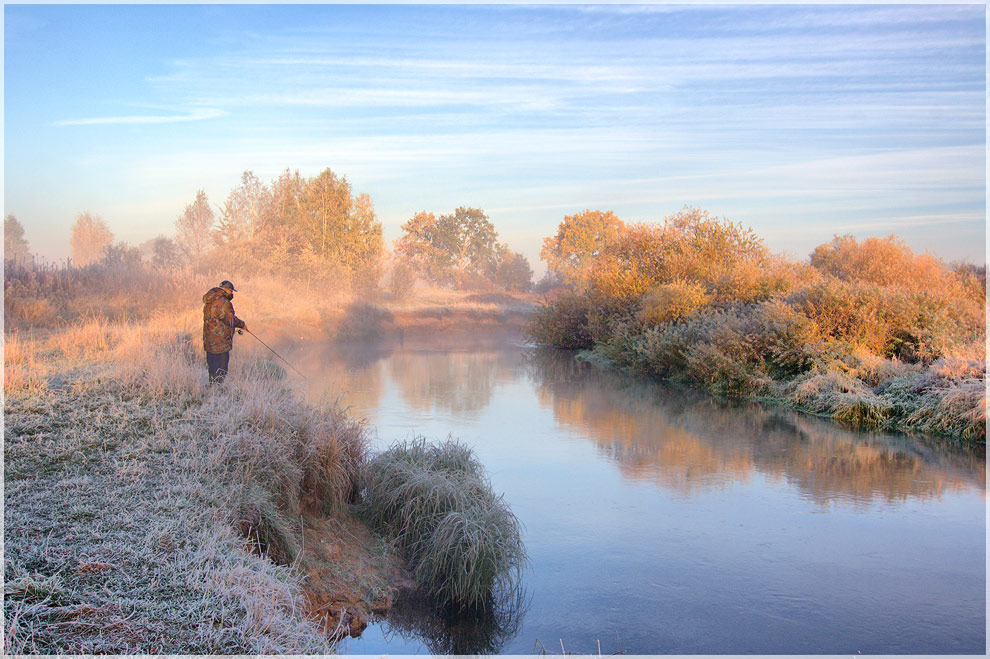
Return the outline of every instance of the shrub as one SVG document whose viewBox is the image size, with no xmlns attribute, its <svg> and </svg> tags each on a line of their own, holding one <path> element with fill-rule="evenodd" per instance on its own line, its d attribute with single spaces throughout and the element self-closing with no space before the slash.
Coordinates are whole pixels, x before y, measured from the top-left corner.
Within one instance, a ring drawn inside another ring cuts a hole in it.
<svg viewBox="0 0 990 659">
<path fill-rule="evenodd" d="M 392 300 L 397 301 L 402 301 L 408 298 L 416 283 L 416 274 L 415 269 L 411 264 L 404 260 L 394 260 L 388 274 L 386 289 Z"/>
<path fill-rule="evenodd" d="M 526 557 L 518 521 L 502 498 L 495 495 L 480 463 L 469 448 L 451 439 L 434 444 L 418 438 L 396 444 L 370 461 L 364 473 L 364 508 L 368 517 L 404 550 L 418 582 L 436 602 L 464 607 L 484 607 L 515 589 Z"/>
<path fill-rule="evenodd" d="M 820 271 L 844 281 L 874 284 L 882 287 L 893 286 L 914 292 L 944 290 L 947 285 L 954 288 L 961 283 L 958 277 L 930 254 L 917 255 L 901 241 L 892 235 L 885 238 L 870 237 L 859 243 L 853 235 L 834 236 L 832 242 L 817 246 L 810 256 L 811 264 Z"/>
<path fill-rule="evenodd" d="M 788 303 L 814 321 L 822 337 L 859 345 L 886 357 L 899 357 L 907 361 L 931 362 L 945 354 L 955 344 L 968 342 L 984 331 L 982 319 L 971 301 L 924 292 L 916 293 L 901 289 L 879 287 L 873 284 L 853 283 L 831 278 L 793 293 L 787 299 Z"/>
<path fill-rule="evenodd" d="M 979 387 L 986 375 L 944 378 L 924 369 L 937 363 L 944 370 L 952 357 L 973 359 L 985 369 L 986 305 L 985 268 L 958 263 L 950 267 L 928 254 L 917 255 L 894 237 L 858 240 L 845 235 L 815 249 L 808 264 L 771 256 L 752 231 L 688 207 L 659 224 L 627 225 L 616 239 L 603 247 L 590 265 L 587 291 L 546 304 L 533 318 L 529 336 L 544 346 L 594 349 L 589 360 L 697 383 L 721 394 L 771 397 L 860 426 L 914 428 L 980 439 L 985 436 L 985 399 Z"/>
<path fill-rule="evenodd" d="M 648 292 L 640 303 L 640 309 L 637 315 L 638 320 L 647 325 L 657 325 L 678 320 L 687 316 L 708 304 L 709 298 L 704 287 L 699 284 L 683 280 L 679 280 L 659 285 Z"/>
<path fill-rule="evenodd" d="M 717 288 L 714 283 L 719 280 L 727 291 L 732 289 L 732 281 L 725 281 L 726 271 L 734 269 L 739 277 L 751 276 L 754 282 L 759 279 L 758 270 L 768 263 L 769 255 L 761 240 L 740 225 L 712 218 L 704 211 L 687 208 L 665 220 L 663 225 L 641 223 L 628 226 L 616 241 L 605 247 L 592 268 L 590 280 L 592 289 L 607 299 L 628 303 L 637 300 L 656 286 L 680 280 L 686 280 Z"/>
<path fill-rule="evenodd" d="M 588 315 L 589 307 L 587 298 L 571 293 L 563 293 L 555 298 L 545 301 L 534 313 L 526 332 L 528 337 L 539 344 L 558 348 L 573 349 L 591 348 L 594 344 L 588 326 Z"/>
<path fill-rule="evenodd" d="M 781 303 L 768 302 L 762 304 L 737 306 L 722 310 L 707 310 L 676 323 L 643 332 L 637 340 L 634 352 L 653 374 L 700 382 L 711 390 L 732 395 L 745 395 L 766 392 L 771 377 L 787 377 L 806 371 L 814 365 L 819 354 L 808 319 Z"/>
<path fill-rule="evenodd" d="M 850 375 L 834 371 L 813 373 L 797 379 L 785 386 L 783 392 L 785 397 L 801 408 L 814 413 L 832 417 L 851 425 L 862 427 L 882 427 L 894 412 L 889 402 L 882 399 L 863 383 Z"/>
</svg>

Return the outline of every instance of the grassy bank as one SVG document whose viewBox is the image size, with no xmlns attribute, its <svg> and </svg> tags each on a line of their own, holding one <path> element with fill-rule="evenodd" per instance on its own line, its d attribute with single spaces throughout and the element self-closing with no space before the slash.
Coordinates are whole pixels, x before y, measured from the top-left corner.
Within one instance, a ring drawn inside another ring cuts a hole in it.
<svg viewBox="0 0 990 659">
<path fill-rule="evenodd" d="M 656 377 L 689 382 L 717 394 L 768 400 L 859 427 L 887 428 L 940 434 L 982 443 L 986 433 L 986 315 L 985 271 L 965 266 L 950 267 L 928 255 L 917 255 L 893 237 L 859 242 L 846 235 L 818 247 L 806 264 L 771 255 L 751 230 L 688 209 L 656 225 L 625 226 L 616 239 L 589 259 L 585 273 L 567 290 L 558 290 L 535 314 L 528 332 L 542 345 L 588 350 L 583 356 L 592 361 L 632 369 Z"/>
<path fill-rule="evenodd" d="M 277 378 L 280 370 L 265 362 L 238 360 L 228 383 L 220 390 L 206 388 L 201 356 L 178 321 L 162 319 L 139 327 L 95 320 L 37 338 L 7 335 L 5 345 L 5 651 L 15 653 L 182 653 L 197 654 L 330 652 L 334 635 L 325 624 L 339 625 L 338 636 L 361 611 L 337 611 L 336 619 L 321 625 L 313 610 L 314 594 L 370 608 L 375 600 L 387 599 L 386 560 L 375 552 L 374 539 L 347 541 L 340 532 L 323 540 L 348 546 L 353 564 L 319 582 L 305 578 L 321 557 L 305 544 L 316 524 L 350 526 L 349 503 L 355 494 L 366 445 L 363 426 L 334 409 L 314 410 Z"/>
<path fill-rule="evenodd" d="M 368 455 L 365 427 L 336 408 L 311 407 L 260 343 L 238 341 L 229 381 L 221 388 L 208 388 L 201 344 L 201 294 L 211 285 L 195 274 L 176 272 L 155 281 L 145 271 L 98 268 L 33 273 L 7 282 L 5 352 L 5 650 L 12 653 L 80 653 L 283 654 L 331 652 L 337 639 L 362 632 L 372 614 L 388 610 L 399 586 L 413 586 L 392 541 L 382 539 L 354 514 Z M 348 295 L 312 290 L 272 279 L 247 277 L 238 282 L 237 311 L 258 334 L 271 341 L 369 336 L 415 328 L 416 319 L 430 332 L 432 318 L 448 331 L 498 323 L 525 301 L 427 289 L 401 301 L 354 301 Z M 366 318 L 392 314 L 389 323 L 369 326 Z M 466 322 L 451 322 L 453 308 Z"/>
</svg>

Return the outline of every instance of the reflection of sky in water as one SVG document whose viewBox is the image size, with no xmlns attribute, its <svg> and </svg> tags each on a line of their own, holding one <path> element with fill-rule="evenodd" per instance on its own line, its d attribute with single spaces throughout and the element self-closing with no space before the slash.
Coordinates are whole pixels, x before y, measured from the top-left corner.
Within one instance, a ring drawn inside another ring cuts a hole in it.
<svg viewBox="0 0 990 659">
<path fill-rule="evenodd" d="M 985 643 L 985 464 L 983 456 L 891 434 L 853 432 L 805 415 L 748 404 L 724 404 L 689 391 L 675 391 L 621 375 L 598 372 L 570 359 L 474 337 L 472 346 L 378 345 L 375 349 L 296 347 L 289 358 L 317 381 L 309 394 L 340 401 L 368 418 L 381 446 L 413 434 L 444 438 L 449 432 L 473 447 L 523 523 L 532 562 L 525 579 L 532 600 L 516 634 L 501 645 L 503 653 L 531 653 L 537 637 L 549 648 L 587 652 L 618 650 L 617 632 L 626 651 L 648 653 L 980 652 Z M 387 641 L 383 626 L 374 626 L 344 649 L 356 653 L 428 652 L 424 643 L 395 634 Z"/>
</svg>

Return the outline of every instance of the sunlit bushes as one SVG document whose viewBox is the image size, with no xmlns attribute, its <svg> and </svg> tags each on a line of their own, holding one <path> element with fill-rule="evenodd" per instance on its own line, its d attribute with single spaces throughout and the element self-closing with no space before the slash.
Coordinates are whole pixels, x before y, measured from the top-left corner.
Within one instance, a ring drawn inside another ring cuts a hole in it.
<svg viewBox="0 0 990 659">
<path fill-rule="evenodd" d="M 469 447 L 452 440 L 431 444 L 420 438 L 396 444 L 370 461 L 365 472 L 364 505 L 368 515 L 381 530 L 394 539 L 406 555 L 419 585 L 440 603 L 468 607 L 488 607 L 515 589 L 526 557 L 518 521 L 502 498 L 495 495 L 481 465 Z"/>
<path fill-rule="evenodd" d="M 640 304 L 640 309 L 637 314 L 637 319 L 645 325 L 658 325 L 678 320 L 709 304 L 709 296 L 704 286 L 697 283 L 683 280 L 673 282 L 662 284 L 652 289 L 645 294 Z"/>
<path fill-rule="evenodd" d="M 746 287 L 755 288 L 761 284 L 760 268 L 768 262 L 769 254 L 759 238 L 740 225 L 710 217 L 705 211 L 686 209 L 666 219 L 663 225 L 639 224 L 627 226 L 617 240 L 605 247 L 591 268 L 589 286 L 592 293 L 610 300 L 632 303 L 658 285 L 683 280 L 694 281 L 719 290 L 732 290 L 735 285 L 742 297 L 747 295 Z M 733 272 L 736 282 L 726 278 L 726 272 Z"/>
<path fill-rule="evenodd" d="M 685 380 L 722 394 L 771 398 L 859 426 L 913 428 L 981 439 L 986 435 L 980 419 L 985 419 L 973 377 L 955 377 L 921 391 L 909 391 L 931 375 L 924 369 L 948 357 L 968 356 L 985 365 L 985 269 L 962 265 L 948 267 L 928 254 L 917 255 L 894 237 L 863 240 L 844 235 L 816 248 L 808 264 L 771 256 L 752 231 L 687 208 L 658 225 L 630 225 L 598 255 L 579 294 L 559 294 L 535 315 L 529 333 L 542 345 L 573 348 L 594 347 L 596 357 L 660 377 Z"/>
<path fill-rule="evenodd" d="M 700 383 L 715 392 L 739 395 L 748 395 L 766 392 L 773 377 L 788 377 L 805 371 L 813 366 L 818 354 L 811 337 L 812 329 L 807 319 L 781 303 L 770 302 L 699 313 L 681 321 L 647 329 L 633 343 L 633 360 L 648 373 Z"/>
<path fill-rule="evenodd" d="M 565 293 L 547 301 L 534 312 L 527 330 L 527 335 L 538 343 L 564 349 L 576 349 L 593 347 L 594 343 L 588 328 L 589 303 L 584 297 L 570 293 Z"/>
<path fill-rule="evenodd" d="M 930 292 L 919 292 L 835 279 L 827 279 L 790 294 L 788 298 L 790 304 L 813 320 L 823 337 L 862 346 L 888 357 L 898 357 L 910 361 L 930 362 L 940 357 L 955 344 L 971 341 L 985 331 L 977 306 L 971 300 L 950 297 Z"/>
</svg>

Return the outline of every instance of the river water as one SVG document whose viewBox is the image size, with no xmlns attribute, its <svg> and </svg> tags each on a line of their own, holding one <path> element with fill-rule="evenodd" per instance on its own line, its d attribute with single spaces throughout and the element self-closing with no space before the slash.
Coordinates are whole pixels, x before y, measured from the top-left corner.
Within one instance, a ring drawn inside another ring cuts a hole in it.
<svg viewBox="0 0 990 659">
<path fill-rule="evenodd" d="M 444 619 L 400 598 L 393 612 L 338 648 L 345 653 L 368 654 L 568 652 L 654 654 L 816 653 L 981 654 L 986 650 L 986 470 L 984 453 L 928 438 L 848 430 L 821 419 L 750 403 L 731 403 L 624 374 L 603 371 L 574 360 L 572 353 L 542 351 L 512 336 L 444 336 L 425 339 L 345 345 L 301 344 L 282 353 L 309 376 L 313 401 L 338 401 L 369 421 L 376 449 L 415 435 L 442 439 L 449 434 L 472 446 L 521 522 L 530 562 L 524 574 L 524 596 L 485 619 Z"/>
</svg>

